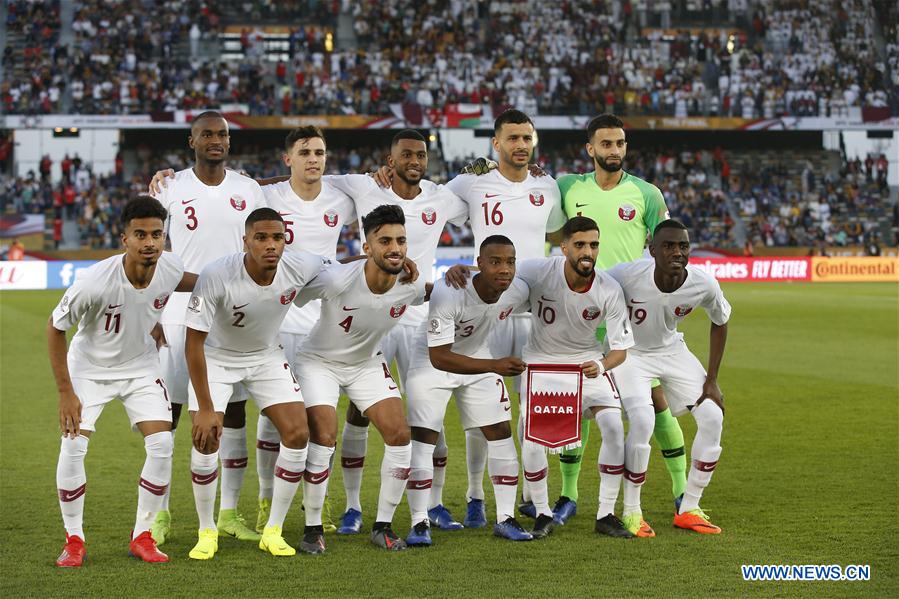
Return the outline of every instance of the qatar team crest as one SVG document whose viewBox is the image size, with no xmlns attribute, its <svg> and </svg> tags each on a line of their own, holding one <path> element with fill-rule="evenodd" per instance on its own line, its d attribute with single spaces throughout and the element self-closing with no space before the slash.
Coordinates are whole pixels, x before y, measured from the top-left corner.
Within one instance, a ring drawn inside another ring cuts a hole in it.
<svg viewBox="0 0 899 599">
<path fill-rule="evenodd" d="M 295 288 L 291 288 L 283 293 L 280 298 L 280 302 L 284 305 L 290 304 L 297 295 L 297 291 Z"/>
<path fill-rule="evenodd" d="M 688 314 L 692 312 L 693 308 L 692 306 L 684 305 L 680 305 L 674 308 L 674 312 L 677 317 L 684 317 L 688 315 Z"/>
<path fill-rule="evenodd" d="M 634 219 L 636 215 L 636 208 L 632 205 L 628 204 L 624 204 L 619 207 L 618 212 L 619 218 L 624 221 L 628 222 Z"/>
<path fill-rule="evenodd" d="M 166 293 L 162 294 L 155 298 L 153 304 L 155 309 L 160 309 L 164 308 L 169 300 L 170 294 Z"/>
<path fill-rule="evenodd" d="M 427 225 L 434 225 L 437 219 L 437 215 L 436 211 L 432 208 L 427 208 L 422 212 L 421 217 L 422 221 Z"/>
<path fill-rule="evenodd" d="M 600 308 L 593 306 L 589 306 L 583 310 L 582 315 L 583 319 L 590 321 L 594 320 L 600 316 L 601 312 Z"/>
<path fill-rule="evenodd" d="M 393 318 L 399 318 L 405 312 L 407 305 L 405 304 L 396 304 L 390 308 L 390 316 Z"/>
<path fill-rule="evenodd" d="M 245 200 L 239 196 L 235 196 L 230 198 L 230 203 L 233 208 L 238 211 L 242 211 L 246 209 L 247 204 Z"/>
<path fill-rule="evenodd" d="M 324 213 L 323 216 L 324 223 L 329 227 L 336 227 L 338 223 L 338 215 L 336 212 L 329 210 Z"/>
<path fill-rule="evenodd" d="M 514 308 L 510 307 L 507 310 L 501 311 L 499 315 L 498 316 L 499 320 L 504 320 L 512 313 L 513 309 Z"/>
<path fill-rule="evenodd" d="M 533 206 L 538 206 L 538 207 L 543 205 L 545 200 L 543 194 L 538 191 L 534 191 L 529 193 L 529 199 Z"/>
</svg>

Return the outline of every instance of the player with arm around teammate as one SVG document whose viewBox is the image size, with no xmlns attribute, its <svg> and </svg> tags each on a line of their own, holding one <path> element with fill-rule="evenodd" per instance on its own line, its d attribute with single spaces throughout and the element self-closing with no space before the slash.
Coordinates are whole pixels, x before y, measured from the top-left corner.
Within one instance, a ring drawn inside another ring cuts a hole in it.
<svg viewBox="0 0 899 599">
<path fill-rule="evenodd" d="M 66 292 L 53 313 L 47 326 L 49 357 L 59 393 L 60 426 L 63 433 L 57 469 L 57 488 L 66 534 L 66 544 L 55 564 L 62 567 L 80 567 L 85 556 L 83 518 L 86 484 L 84 461 L 90 437 L 106 404 L 117 398 L 122 401 L 134 429 L 142 433 L 147 456 L 138 484 L 138 508 L 130 545 L 130 554 L 147 562 L 168 562 L 168 556 L 158 550 L 150 530 L 154 517 L 162 505 L 162 496 L 170 481 L 172 458 L 171 406 L 161 372 L 157 350 L 150 333 L 173 291 L 191 291 L 197 275 L 184 273 L 181 259 L 169 252 L 163 252 L 165 237 L 163 228 L 167 213 L 157 200 L 141 195 L 127 203 L 122 212 L 124 255 L 118 254 L 97 263 L 85 271 Z M 77 324 L 78 328 L 70 347 L 66 348 L 66 330 Z"/>
<path fill-rule="evenodd" d="M 724 411 L 722 394 L 717 379 L 724 351 L 731 308 L 714 277 L 689 264 L 690 242 L 687 228 L 678 221 L 670 219 L 660 223 L 655 229 L 650 249 L 653 260 L 642 260 L 616 266 L 607 272 L 622 285 L 635 340 L 626 362 L 615 371 L 623 402 L 633 428 L 632 406 L 643 406 L 654 377 L 659 379 L 673 414 L 678 417 L 689 411 L 696 421 L 697 431 L 691 451 L 691 464 L 685 491 L 674 519 L 674 526 L 704 534 L 719 534 L 720 528 L 712 524 L 699 506 L 700 498 L 718 463 Z M 624 486 L 624 520 L 629 529 L 651 530 L 642 519 L 640 504 L 640 486 L 644 481 L 649 459 L 650 413 L 641 427 L 643 439 L 628 450 L 625 460 L 625 478 L 632 484 Z M 702 307 L 711 318 L 708 372 L 690 351 L 677 329 L 677 324 L 697 307 Z"/>
<path fill-rule="evenodd" d="M 282 537 L 282 525 L 306 467 L 308 429 L 302 393 L 279 344 L 278 331 L 293 301 L 302 288 L 322 271 L 329 260 L 301 251 L 284 254 L 285 232 L 283 218 L 272 208 L 258 208 L 246 218 L 245 252 L 222 257 L 203 269 L 188 305 L 186 347 L 185 351 L 191 382 L 189 404 L 193 423 L 192 434 L 191 472 L 196 506 L 200 522 L 198 542 L 189 554 L 192 559 L 210 560 L 218 550 L 218 534 L 213 516 L 216 488 L 218 451 L 225 409 L 236 385 L 244 385 L 263 413 L 275 424 L 281 441 L 277 460 L 270 513 L 259 542 L 259 548 L 277 556 L 292 556 L 296 552 Z"/>
<path fill-rule="evenodd" d="M 515 248 L 506 236 L 488 236 L 481 244 L 477 261 L 480 271 L 466 287 L 458 289 L 437 283 L 429 300 L 429 316 L 417 333 L 407 386 L 409 421 L 412 431 L 412 468 L 407 490 L 413 528 L 406 540 L 408 545 L 431 545 L 428 511 L 429 489 L 433 475 L 432 456 L 439 432 L 443 427 L 447 403 L 451 394 L 455 396 L 464 430 L 478 427 L 486 438 L 488 445 L 488 467 L 495 494 L 497 515 L 494 534 L 517 542 L 533 538 L 514 518 L 519 466 L 510 426 L 510 403 L 503 377 L 519 375 L 526 366 L 517 356 L 494 358 L 487 343 L 494 328 L 508 325 L 512 314 L 528 305 L 528 287 L 522 280 L 515 278 Z"/>
</svg>

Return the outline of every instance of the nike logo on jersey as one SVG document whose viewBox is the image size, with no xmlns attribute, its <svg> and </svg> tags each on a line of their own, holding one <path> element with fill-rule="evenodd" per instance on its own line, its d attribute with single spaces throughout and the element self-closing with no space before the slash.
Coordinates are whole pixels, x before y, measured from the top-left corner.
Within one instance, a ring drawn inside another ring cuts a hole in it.
<svg viewBox="0 0 899 599">
<path fill-rule="evenodd" d="M 576 203 L 575 206 L 576 208 L 580 208 L 588 206 L 587 204 L 582 204 Z"/>
<path fill-rule="evenodd" d="M 357 310 L 360 308 L 356 307 L 349 307 L 343 306 L 343 310 L 346 311 L 350 311 Z"/>
<path fill-rule="evenodd" d="M 122 306 L 124 304 L 113 305 L 109 304 L 107 308 L 109 310 L 113 310 L 117 308 Z"/>
<path fill-rule="evenodd" d="M 184 200 L 181 201 L 182 205 L 185 205 L 190 203 L 196 200 L 198 198 L 192 198 L 194 199 L 184 201 Z"/>
<path fill-rule="evenodd" d="M 485 198 L 493 198 L 499 196 L 503 194 L 493 194 L 485 193 Z"/>
<path fill-rule="evenodd" d="M 556 301 L 555 300 L 547 298 L 546 299 L 544 295 L 543 297 L 542 294 L 540 299 L 543 301 L 552 302 Z"/>
<path fill-rule="evenodd" d="M 234 305 L 232 309 L 235 310 L 237 310 L 243 308 L 249 304 L 250 303 L 246 303 L 242 305 Z"/>
<path fill-rule="evenodd" d="M 645 301 L 641 301 L 633 299 L 632 298 L 631 303 L 636 304 L 641 304 L 646 303 Z"/>
<path fill-rule="evenodd" d="M 459 320 L 460 324 L 462 324 L 473 321 L 475 319 L 473 318 L 466 320 Z"/>
</svg>

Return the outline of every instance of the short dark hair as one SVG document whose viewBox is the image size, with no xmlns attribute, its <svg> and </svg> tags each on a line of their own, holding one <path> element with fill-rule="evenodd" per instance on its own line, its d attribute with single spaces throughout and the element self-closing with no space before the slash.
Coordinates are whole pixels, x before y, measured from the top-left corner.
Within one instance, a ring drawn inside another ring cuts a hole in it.
<svg viewBox="0 0 899 599">
<path fill-rule="evenodd" d="M 503 235 L 490 235 L 482 241 L 479 247 L 479 252 L 483 252 L 485 247 L 491 245 L 501 245 L 514 246 L 513 242 L 507 237 Z"/>
<path fill-rule="evenodd" d="M 414 129 L 406 129 L 395 134 L 391 141 L 390 146 L 391 150 L 397 145 L 400 140 L 409 139 L 422 142 L 427 143 L 425 137 L 418 131 Z"/>
<path fill-rule="evenodd" d="M 582 216 L 575 216 L 567 221 L 562 228 L 563 240 L 569 239 L 573 234 L 581 232 L 592 231 L 594 230 L 599 232 L 599 228 L 596 222 L 590 218 Z"/>
<path fill-rule="evenodd" d="M 245 230 L 249 231 L 254 223 L 265 221 L 277 221 L 283 223 L 284 221 L 283 217 L 274 209 L 266 207 L 262 207 L 254 210 L 247 217 L 245 223 Z"/>
<path fill-rule="evenodd" d="M 366 237 L 371 233 L 375 232 L 384 225 L 393 224 L 405 225 L 405 216 L 400 206 L 383 204 L 377 207 L 362 218 L 363 230 Z"/>
<path fill-rule="evenodd" d="M 164 222 L 167 218 L 168 214 L 166 210 L 159 201 L 148 195 L 138 195 L 127 202 L 122 211 L 121 220 L 123 227 L 127 229 L 132 219 L 147 218 L 157 218 Z"/>
<path fill-rule="evenodd" d="M 662 221 L 654 228 L 653 233 L 653 237 L 661 230 L 670 228 L 680 230 L 689 231 L 688 227 L 683 224 L 683 223 L 676 219 L 667 219 Z"/>
<path fill-rule="evenodd" d="M 285 138 L 285 148 L 287 152 L 291 151 L 297 141 L 319 137 L 326 145 L 326 142 L 323 131 L 317 126 L 311 125 L 294 128 Z"/>
<path fill-rule="evenodd" d="M 227 121 L 222 113 L 218 111 L 212 110 L 208 110 L 210 111 L 205 111 L 193 118 L 191 122 L 191 131 L 192 133 L 197 123 L 204 119 L 209 118 L 219 118 Z"/>
<path fill-rule="evenodd" d="M 593 137 L 598 129 L 617 128 L 624 128 L 624 123 L 620 118 L 610 113 L 603 113 L 590 120 L 586 129 L 588 142 L 592 141 Z"/>
<path fill-rule="evenodd" d="M 503 124 L 522 124 L 529 123 L 532 127 L 534 126 L 533 122 L 528 115 L 521 111 L 516 109 L 508 109 L 495 119 L 494 126 L 494 134 L 498 135 Z"/>
</svg>

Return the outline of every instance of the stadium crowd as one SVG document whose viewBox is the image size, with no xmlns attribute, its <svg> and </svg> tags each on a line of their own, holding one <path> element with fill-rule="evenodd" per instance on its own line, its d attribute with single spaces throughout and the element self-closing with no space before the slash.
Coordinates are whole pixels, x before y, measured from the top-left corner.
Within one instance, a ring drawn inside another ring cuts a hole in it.
<svg viewBox="0 0 899 599">
<path fill-rule="evenodd" d="M 30 79 L 4 84 L 4 109 L 8 112 L 55 112 L 67 90 L 73 111 L 83 113 L 139 113 L 242 104 L 250 114 L 390 113 L 390 104 L 409 103 L 428 108 L 453 103 L 512 105 L 531 114 L 588 114 L 606 111 L 626 115 L 711 115 L 756 118 L 845 115 L 850 108 L 865 106 L 899 109 L 895 22 L 884 22 L 889 64 L 883 62 L 874 43 L 875 12 L 873 0 L 852 0 L 835 7 L 827 0 L 728 0 L 673 2 L 574 0 L 562 3 L 447 1 L 412 3 L 408 0 L 376 2 L 249 2 L 207 3 L 197 0 L 109 4 L 100 0 L 82 0 L 76 3 L 73 46 L 54 45 L 58 28 L 58 2 L 14 3 L 39 7 L 35 24 L 21 26 L 39 46 L 24 59 Z M 263 31 L 251 21 L 273 19 L 302 4 L 305 22 L 291 31 L 288 57 L 267 58 Z M 218 49 L 198 57 L 197 42 L 204 39 L 216 49 L 222 38 L 222 12 L 230 9 L 243 16 L 242 60 L 217 60 Z M 333 23 L 337 11 L 351 12 L 357 47 L 326 48 L 324 23 Z M 672 16 L 702 26 L 670 29 Z M 7 46 L 4 63 L 18 60 Z"/>
</svg>

